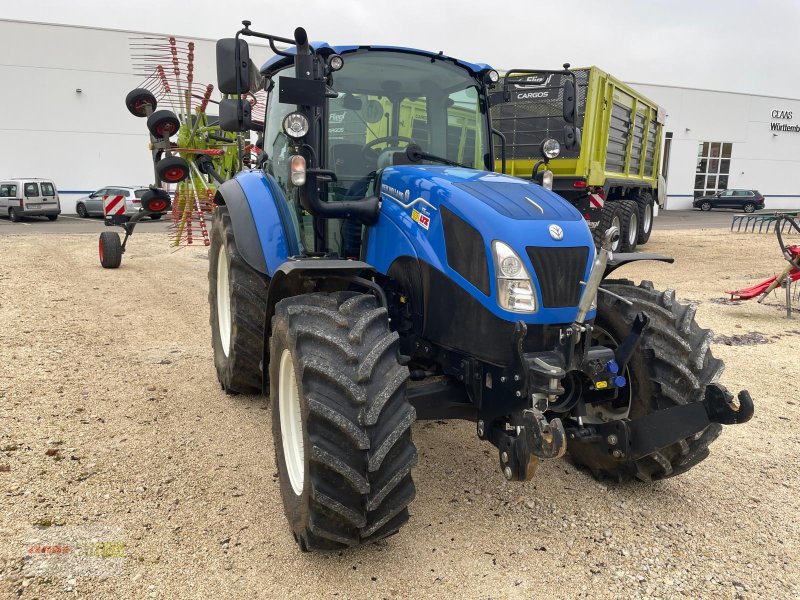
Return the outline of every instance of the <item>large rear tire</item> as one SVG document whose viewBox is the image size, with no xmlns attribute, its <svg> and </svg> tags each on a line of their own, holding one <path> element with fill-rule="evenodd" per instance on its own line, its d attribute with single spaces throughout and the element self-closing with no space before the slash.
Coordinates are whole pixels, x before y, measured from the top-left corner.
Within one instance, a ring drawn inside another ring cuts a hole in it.
<svg viewBox="0 0 800 600">
<path fill-rule="evenodd" d="M 632 307 L 610 294 L 599 293 L 595 335 L 606 337 L 605 343 L 619 344 L 629 332 L 635 316 L 642 311 L 651 319 L 639 347 L 628 365 L 626 374 L 629 403 L 627 413 L 617 416 L 637 419 L 655 411 L 690 402 L 703 401 L 706 387 L 718 379 L 724 368 L 722 361 L 713 357 L 709 349 L 713 335 L 710 330 L 700 328 L 695 321 L 696 305 L 677 303 L 673 290 L 658 292 L 650 282 L 643 282 L 638 286 L 627 280 L 606 280 L 601 286 L 633 303 Z M 668 478 L 683 473 L 709 456 L 708 446 L 720 435 L 720 424 L 711 424 L 698 434 L 636 461 L 618 462 L 599 456 L 599 450 L 577 443 L 567 449 L 574 463 L 588 467 L 597 478 L 610 478 L 622 481 L 636 478 L 646 481 Z M 608 416 L 588 404 L 588 419 L 608 420 Z"/>
<path fill-rule="evenodd" d="M 654 216 L 654 200 L 651 192 L 645 192 L 639 194 L 634 198 L 638 206 L 639 225 L 638 234 L 638 244 L 643 245 L 649 241 L 652 231 Z"/>
<path fill-rule="evenodd" d="M 209 293 L 210 319 L 215 366 L 221 386 L 229 394 L 259 394 L 262 390 L 262 375 L 261 366 L 264 344 L 267 280 L 248 265 L 237 249 L 230 217 L 226 207 L 217 207 L 209 251 Z"/>
<path fill-rule="evenodd" d="M 620 251 L 622 242 L 623 226 L 622 215 L 618 201 L 609 202 L 607 201 L 602 209 L 599 223 L 593 233 L 595 244 L 598 248 L 601 247 L 606 231 L 613 226 L 617 227 L 619 231 L 619 238 L 612 246 L 612 252 Z"/>
<path fill-rule="evenodd" d="M 639 213 L 638 204 L 632 200 L 618 200 L 618 202 L 622 227 L 619 252 L 634 252 L 638 244 L 639 222 Z"/>
<path fill-rule="evenodd" d="M 270 342 L 270 383 L 275 451 L 285 512 L 295 539 L 302 550 L 335 550 L 381 539 L 398 531 L 408 519 L 408 506 L 416 494 L 410 471 L 418 461 L 410 430 L 417 414 L 405 397 L 409 370 L 399 362 L 398 334 L 389 331 L 387 310 L 379 307 L 373 296 L 348 292 L 304 294 L 277 303 Z"/>
</svg>

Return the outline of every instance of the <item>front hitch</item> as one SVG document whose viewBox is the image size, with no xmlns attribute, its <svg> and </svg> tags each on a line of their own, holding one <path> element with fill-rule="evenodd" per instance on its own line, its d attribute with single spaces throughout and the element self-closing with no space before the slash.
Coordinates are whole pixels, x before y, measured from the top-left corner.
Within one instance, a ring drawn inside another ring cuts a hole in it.
<svg viewBox="0 0 800 600">
<path fill-rule="evenodd" d="M 496 425 L 489 435 L 491 441 L 498 447 L 501 469 L 506 479 L 514 481 L 525 481 L 531 479 L 537 470 L 540 458 L 549 459 L 562 457 L 566 450 L 566 436 L 561 419 L 556 418 L 548 422 L 543 413 L 535 408 L 522 410 L 522 424 L 510 429 Z"/>
</svg>

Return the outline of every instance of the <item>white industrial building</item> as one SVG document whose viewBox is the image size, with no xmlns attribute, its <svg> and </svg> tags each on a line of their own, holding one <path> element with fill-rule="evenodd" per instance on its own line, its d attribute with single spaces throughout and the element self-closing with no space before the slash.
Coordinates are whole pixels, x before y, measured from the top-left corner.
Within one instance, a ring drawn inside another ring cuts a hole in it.
<svg viewBox="0 0 800 600">
<path fill-rule="evenodd" d="M 142 83 L 142 76 L 135 74 L 130 45 L 151 34 L 117 30 L 4 20 L 0 20 L 0 38 L 3 42 L 0 76 L 4 89 L 0 122 L 0 177 L 50 177 L 60 190 L 64 213 L 73 212 L 75 198 L 106 185 L 143 185 L 152 181 L 152 166 L 148 152 L 149 139 L 144 120 L 132 116 L 123 105 L 127 92 Z M 800 170 L 800 100 L 637 83 L 632 85 L 666 109 L 664 163 L 667 179 L 667 209 L 690 208 L 693 196 L 726 187 L 758 189 L 766 198 L 766 208 L 800 208 L 800 190 L 794 177 Z M 214 40 L 195 39 L 195 82 L 216 84 Z M 250 53 L 256 62 L 270 54 L 266 47 Z"/>
<path fill-rule="evenodd" d="M 667 209 L 691 208 L 692 198 L 721 189 L 758 189 L 766 198 L 766 208 L 787 208 L 800 209 L 800 186 L 795 178 L 800 171 L 800 99 L 796 99 L 648 84 L 632 83 L 631 85 L 662 106 L 667 113 L 662 168 L 667 180 Z"/>
</svg>

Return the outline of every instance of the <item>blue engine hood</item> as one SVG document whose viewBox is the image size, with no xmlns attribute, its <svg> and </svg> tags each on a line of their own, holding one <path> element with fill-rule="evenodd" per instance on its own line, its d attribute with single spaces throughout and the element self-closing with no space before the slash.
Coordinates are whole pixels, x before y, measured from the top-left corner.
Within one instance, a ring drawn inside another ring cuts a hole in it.
<svg viewBox="0 0 800 600">
<path fill-rule="evenodd" d="M 366 260 L 382 273 L 386 273 L 394 260 L 402 256 L 408 256 L 428 263 L 458 283 L 495 315 L 509 321 L 523 320 L 529 323 L 568 323 L 573 321 L 577 313 L 576 307 L 542 309 L 541 292 L 534 269 L 526 252 L 526 247 L 589 247 L 588 259 L 584 273 L 584 282 L 588 276 L 594 255 L 592 235 L 582 215 L 568 202 L 556 194 L 528 181 L 500 174 L 463 168 L 436 166 L 394 166 L 383 170 L 381 178 L 381 212 L 378 223 L 369 229 Z M 488 296 L 448 266 L 441 212 L 443 206 L 481 232 L 488 264 L 491 290 Z M 541 308 L 534 314 L 515 313 L 500 308 L 495 300 L 496 288 L 491 246 L 494 240 L 503 241 L 514 249 L 533 278 Z M 557 240 L 549 232 L 553 224 L 563 231 L 563 239 Z"/>
</svg>

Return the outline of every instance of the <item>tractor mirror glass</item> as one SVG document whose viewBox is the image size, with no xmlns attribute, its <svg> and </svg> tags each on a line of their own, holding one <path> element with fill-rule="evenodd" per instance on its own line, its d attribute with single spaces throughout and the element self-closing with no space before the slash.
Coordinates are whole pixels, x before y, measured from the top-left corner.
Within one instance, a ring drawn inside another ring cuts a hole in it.
<svg viewBox="0 0 800 600">
<path fill-rule="evenodd" d="M 565 79 L 563 87 L 563 119 L 568 123 L 573 124 L 575 123 L 576 109 L 575 85 L 569 76 L 565 76 Z"/>
<path fill-rule="evenodd" d="M 252 128 L 251 113 L 251 107 L 248 101 L 243 99 L 224 99 L 220 101 L 219 110 L 219 125 L 222 130 L 232 132 L 241 132 L 248 131 Z"/>
<path fill-rule="evenodd" d="M 216 56 L 218 88 L 221 93 L 238 95 L 248 92 L 250 88 L 249 49 L 247 42 L 241 39 L 225 38 L 217 41 L 216 48 Z M 239 56 L 237 58 L 237 47 Z"/>
<path fill-rule="evenodd" d="M 564 136 L 565 148 L 568 150 L 575 150 L 579 151 L 581 147 L 581 129 L 571 124 L 567 124 L 564 129 Z"/>
</svg>

